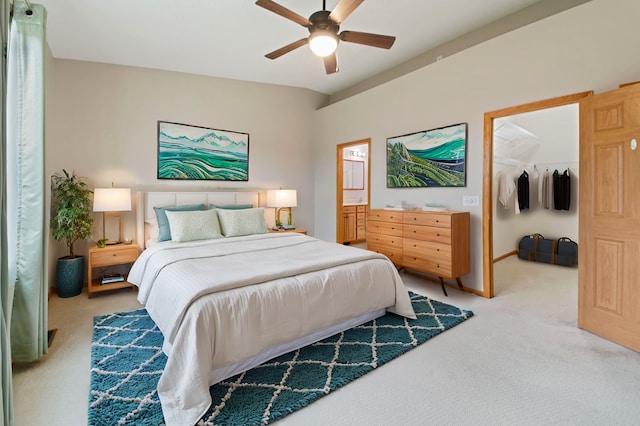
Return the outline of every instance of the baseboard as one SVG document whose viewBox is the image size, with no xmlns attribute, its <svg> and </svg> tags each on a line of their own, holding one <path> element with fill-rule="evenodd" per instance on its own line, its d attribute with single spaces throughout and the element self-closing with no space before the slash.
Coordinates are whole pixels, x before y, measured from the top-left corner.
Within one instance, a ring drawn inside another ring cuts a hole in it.
<svg viewBox="0 0 640 426">
<path fill-rule="evenodd" d="M 511 256 L 512 256 L 516 255 L 517 257 L 518 251 L 516 250 L 509 252 L 498 257 L 493 259 L 493 263 L 495 263 Z"/>
</svg>

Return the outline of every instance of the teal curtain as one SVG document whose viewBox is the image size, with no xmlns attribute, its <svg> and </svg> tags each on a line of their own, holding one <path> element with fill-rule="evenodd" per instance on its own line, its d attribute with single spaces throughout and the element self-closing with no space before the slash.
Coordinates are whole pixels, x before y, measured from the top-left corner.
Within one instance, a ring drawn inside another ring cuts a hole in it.
<svg viewBox="0 0 640 426">
<path fill-rule="evenodd" d="M 13 18 L 11 24 L 7 65 L 8 71 L 7 94 L 7 150 L 6 163 L 7 229 L 9 276 L 9 286 L 14 285 L 13 306 L 10 316 L 11 322 L 10 334 L 12 361 L 33 362 L 47 352 L 48 296 L 48 275 L 46 266 L 48 235 L 48 225 L 46 220 L 44 162 L 44 92 L 45 30 L 46 10 L 40 5 L 33 4 L 28 11 L 24 2 L 18 1 L 14 4 Z"/>
</svg>

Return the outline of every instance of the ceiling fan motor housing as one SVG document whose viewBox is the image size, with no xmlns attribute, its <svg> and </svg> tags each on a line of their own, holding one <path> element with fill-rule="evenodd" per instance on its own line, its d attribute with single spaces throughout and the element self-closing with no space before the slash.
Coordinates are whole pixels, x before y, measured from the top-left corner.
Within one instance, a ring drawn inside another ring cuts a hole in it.
<svg viewBox="0 0 640 426">
<path fill-rule="evenodd" d="M 340 28 L 340 25 L 329 17 L 330 12 L 325 10 L 314 12 L 309 18 L 310 23 L 311 21 L 311 26 L 308 27 L 310 33 L 312 34 L 316 31 L 323 30 L 328 31 L 336 35 L 337 35 Z"/>
</svg>

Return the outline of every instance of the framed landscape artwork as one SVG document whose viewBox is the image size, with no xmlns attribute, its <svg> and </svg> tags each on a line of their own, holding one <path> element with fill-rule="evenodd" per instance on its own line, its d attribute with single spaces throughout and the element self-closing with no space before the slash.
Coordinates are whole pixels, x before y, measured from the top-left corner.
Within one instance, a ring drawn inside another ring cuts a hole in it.
<svg viewBox="0 0 640 426">
<path fill-rule="evenodd" d="M 461 123 L 450 126 L 393 137 L 387 139 L 387 188 L 457 187 L 466 187 L 466 157 L 467 123 Z"/>
<path fill-rule="evenodd" d="M 248 181 L 249 134 L 169 122 L 158 121 L 158 179 L 191 180 Z"/>
</svg>

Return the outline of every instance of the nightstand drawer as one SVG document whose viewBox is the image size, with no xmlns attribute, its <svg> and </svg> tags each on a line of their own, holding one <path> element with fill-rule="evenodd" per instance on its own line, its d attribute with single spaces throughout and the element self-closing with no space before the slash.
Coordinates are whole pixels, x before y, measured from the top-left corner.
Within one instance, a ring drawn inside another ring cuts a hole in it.
<svg viewBox="0 0 640 426">
<path fill-rule="evenodd" d="M 91 258 L 90 263 L 93 267 L 110 266 L 115 264 L 132 263 L 137 259 L 138 253 L 137 247 L 133 246 L 129 248 L 116 250 L 111 250 L 105 249 L 105 251 L 98 251 L 91 253 Z"/>
</svg>

